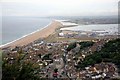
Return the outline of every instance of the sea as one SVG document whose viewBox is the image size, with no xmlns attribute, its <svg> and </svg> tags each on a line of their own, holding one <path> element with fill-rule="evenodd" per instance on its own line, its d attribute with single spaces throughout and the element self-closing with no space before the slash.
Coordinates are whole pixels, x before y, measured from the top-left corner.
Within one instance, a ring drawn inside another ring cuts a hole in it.
<svg viewBox="0 0 120 80">
<path fill-rule="evenodd" d="M 108 35 L 113 35 L 117 33 L 118 33 L 118 24 L 91 24 L 87 25 L 80 25 L 72 27 L 61 28 L 60 30 L 65 30 L 78 31 L 82 31 L 80 32 L 84 31 L 89 32 L 87 31 L 92 32 L 107 32 L 110 34 Z"/>
<path fill-rule="evenodd" d="M 2 42 L 1 40 L 0 45 L 3 45 L 10 42 L 20 38 L 26 35 L 28 35 L 33 32 L 43 28 L 53 21 L 54 20 L 53 18 L 45 17 L 28 17 L 12 16 L 3 16 L 2 19 L 2 30 L 0 30 L 0 34 L 2 34 Z M 114 32 L 118 31 L 118 24 L 95 24 L 93 25 L 80 25 L 75 27 L 61 28 L 61 30 L 73 30 L 77 31 L 76 30 L 84 31 L 103 30 L 107 30 L 109 32 Z"/>
<path fill-rule="evenodd" d="M 42 17 L 27 17 L 13 16 L 3 16 L 2 19 L 2 33 L 1 32 L 0 34 L 2 34 L 2 41 L 1 40 L 0 45 L 3 45 L 7 43 L 17 39 L 24 36 L 29 34 L 37 30 L 41 29 L 49 24 L 52 20 L 53 19 Z"/>
</svg>

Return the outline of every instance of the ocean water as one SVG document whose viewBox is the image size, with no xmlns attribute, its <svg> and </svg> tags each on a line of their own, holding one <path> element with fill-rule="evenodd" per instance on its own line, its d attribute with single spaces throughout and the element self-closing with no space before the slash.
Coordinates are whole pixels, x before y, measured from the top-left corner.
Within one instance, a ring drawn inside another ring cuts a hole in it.
<svg viewBox="0 0 120 80">
<path fill-rule="evenodd" d="M 35 31 L 39 29 L 41 29 L 47 25 L 53 20 L 52 18 L 48 18 L 34 17 L 16 17 L 10 16 L 12 17 L 8 16 L 10 17 L 7 16 L 3 16 L 5 17 L 2 17 L 2 32 L 0 27 L 0 38 L 2 37 L 2 42 L 0 42 L 0 46 L 2 43 L 2 45 L 17 39 Z M 77 30 L 82 31 L 87 31 L 100 30 L 104 30 L 108 32 L 113 33 L 118 32 L 118 24 L 96 24 L 92 25 L 81 25 L 73 27 L 61 28 L 61 30 L 72 30 L 79 31 Z M 2 36 L 1 35 L 2 33 Z"/>
<path fill-rule="evenodd" d="M 2 43 L 0 44 L 5 44 L 12 41 L 17 39 L 23 36 L 33 32 L 39 29 L 41 29 L 49 24 L 52 20 L 52 19 L 47 18 L 33 17 L 18 17 L 8 16 L 10 17 L 6 16 L 4 17 L 2 17 Z"/>
</svg>

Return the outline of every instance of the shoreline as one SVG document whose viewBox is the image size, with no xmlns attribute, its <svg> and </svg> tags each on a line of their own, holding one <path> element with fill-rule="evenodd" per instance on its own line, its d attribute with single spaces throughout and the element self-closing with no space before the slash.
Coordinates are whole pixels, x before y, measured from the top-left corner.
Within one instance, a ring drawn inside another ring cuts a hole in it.
<svg viewBox="0 0 120 80">
<path fill-rule="evenodd" d="M 49 41 L 51 41 L 52 38 L 53 41 L 58 40 L 56 37 L 59 37 L 53 33 L 56 33 L 56 29 L 59 29 L 60 32 L 63 27 L 63 29 L 66 28 L 70 28 L 70 26 L 73 27 L 77 27 L 75 25 L 70 23 L 71 22 L 67 22 L 67 24 L 64 24 L 64 21 L 66 20 L 59 20 L 53 19 L 55 20 L 52 20 L 49 24 L 44 27 L 40 29 L 36 29 L 38 30 L 32 32 L 17 39 L 2 45 L 0 45 L 1 50 L 2 49 L 11 47 L 9 48 L 13 48 L 17 46 L 24 46 L 29 44 L 37 40 L 41 39 L 45 39 Z M 87 38 L 91 40 L 91 38 L 89 37 Z M 86 40 L 85 36 L 84 37 Z M 71 24 L 68 24 L 69 23 Z M 58 30 L 57 31 L 58 33 Z M 51 35 L 53 36 L 50 36 Z"/>
<path fill-rule="evenodd" d="M 51 20 L 53 21 L 49 23 L 49 24 L 42 28 L 30 33 L 19 38 L 10 42 L 6 43 L 2 45 L 0 45 L 1 50 L 3 48 L 12 47 L 19 46 L 23 46 L 35 41 L 36 40 L 40 38 L 45 38 L 49 36 L 50 35 L 55 32 L 55 29 L 61 26 L 61 22 L 56 20 Z"/>
<path fill-rule="evenodd" d="M 34 33 L 39 31 L 49 26 L 52 22 L 49 23 L 49 24 L 44 27 L 40 29 L 37 29 L 37 30 L 25 35 L 24 35 L 21 37 L 11 41 L 4 44 L 0 45 L 0 48 L 10 44 L 21 39 L 26 37 L 32 34 L 34 34 Z"/>
</svg>

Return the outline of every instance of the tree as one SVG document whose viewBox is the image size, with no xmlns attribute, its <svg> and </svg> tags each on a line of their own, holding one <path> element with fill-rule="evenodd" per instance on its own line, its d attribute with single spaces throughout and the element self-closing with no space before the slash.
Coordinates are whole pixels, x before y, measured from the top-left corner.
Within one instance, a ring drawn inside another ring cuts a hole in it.
<svg viewBox="0 0 120 80">
<path fill-rule="evenodd" d="M 86 42 L 80 42 L 79 44 L 81 45 L 80 49 L 84 49 L 84 48 L 92 46 L 94 43 L 95 42 L 88 41 Z"/>
<path fill-rule="evenodd" d="M 93 65 L 94 64 L 99 63 L 103 60 L 108 62 L 112 62 L 116 64 L 120 70 L 120 39 L 115 39 L 117 40 L 113 40 L 108 42 L 104 44 L 104 48 L 103 46 L 102 48 L 99 52 L 95 52 L 92 54 L 86 57 L 83 62 L 82 62 L 78 64 L 79 68 L 83 68 L 89 65 Z"/>
<path fill-rule="evenodd" d="M 76 43 L 73 43 L 69 44 L 69 45 L 67 49 L 67 51 L 71 51 L 70 50 L 75 48 L 76 47 Z"/>
<path fill-rule="evenodd" d="M 23 57 L 19 56 L 21 57 L 16 58 L 18 59 L 11 60 L 9 59 L 3 60 L 2 69 L 2 80 L 39 80 L 39 77 L 36 71 L 38 70 L 36 65 L 35 67 L 33 64 L 34 63 L 28 62 L 26 62 Z"/>
</svg>

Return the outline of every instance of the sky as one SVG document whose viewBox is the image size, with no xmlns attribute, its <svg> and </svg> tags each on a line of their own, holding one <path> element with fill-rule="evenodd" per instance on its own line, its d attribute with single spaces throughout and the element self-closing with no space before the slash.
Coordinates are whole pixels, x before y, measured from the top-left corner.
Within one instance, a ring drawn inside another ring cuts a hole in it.
<svg viewBox="0 0 120 80">
<path fill-rule="evenodd" d="M 38 16 L 42 17 L 49 16 L 102 16 L 117 15 L 118 13 L 118 1 L 120 0 L 3 0 L 1 1 L 2 7 L 2 15 L 5 16 Z"/>
</svg>

